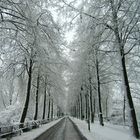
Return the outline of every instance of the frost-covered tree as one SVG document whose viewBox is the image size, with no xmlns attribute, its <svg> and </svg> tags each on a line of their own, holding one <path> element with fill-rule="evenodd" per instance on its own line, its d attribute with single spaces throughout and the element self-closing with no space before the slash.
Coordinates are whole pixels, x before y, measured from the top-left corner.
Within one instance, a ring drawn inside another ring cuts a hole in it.
<svg viewBox="0 0 140 140">
<path fill-rule="evenodd" d="M 139 1 L 129 0 L 131 1 L 114 0 L 104 1 L 106 0 L 96 1 L 98 0 L 90 1 L 81 1 L 81 4 L 78 5 L 76 0 L 70 3 L 67 3 L 69 2 L 63 0 L 64 5 L 76 13 L 80 16 L 76 16 L 76 18 L 78 17 L 80 21 L 78 24 L 81 25 L 80 22 L 86 26 L 81 26 L 80 25 L 79 30 L 83 31 L 84 30 L 83 38 L 85 37 L 88 41 L 89 42 L 84 44 L 82 41 L 81 44 L 86 46 L 87 48 L 87 43 L 88 44 L 94 47 L 97 47 L 99 49 L 94 49 L 98 52 L 104 52 L 105 55 L 112 54 L 116 55 L 115 56 L 114 59 L 112 55 L 112 57 L 119 67 L 120 69 L 119 74 L 120 72 L 119 76 L 122 75 L 122 82 L 124 86 L 125 97 L 128 105 L 128 114 L 130 114 L 131 122 L 131 126 L 133 130 L 133 135 L 138 138 L 139 136 L 138 126 L 136 116 L 134 105 L 132 98 L 130 87 L 130 82 L 128 73 L 130 66 L 130 65 L 129 61 L 132 53 L 134 54 L 139 46 L 139 8 L 140 4 Z M 90 35 L 87 39 L 86 36 L 90 34 Z M 133 62 L 137 60 L 133 59 Z M 90 32 L 95 32 L 91 34 L 90 33 Z M 115 64 L 113 67 L 115 68 Z"/>
<path fill-rule="evenodd" d="M 30 1 L 28 0 L 24 1 L 19 1 L 21 0 L 15 2 L 10 0 L 2 1 L 0 3 L 1 10 L 0 13 L 1 14 L 0 18 L 1 22 L 0 21 L 1 38 L 0 42 L 1 46 L 1 77 L 8 81 L 7 86 L 9 85 L 9 92 L 6 86 L 6 92 L 8 91 L 10 104 L 14 103 L 12 96 L 14 97 L 15 102 L 20 102 L 21 107 L 23 104 L 23 110 L 21 114 L 20 122 L 22 125 L 29 114 L 35 114 L 34 119 L 38 119 L 38 108 L 41 107 L 40 100 L 42 99 L 41 88 L 45 89 L 44 98 L 44 108 L 40 109 L 44 111 L 47 105 L 46 101 L 47 101 L 46 97 L 47 91 L 47 86 L 50 85 L 50 80 L 53 88 L 53 93 L 52 98 L 53 96 L 52 116 L 53 118 L 53 111 L 59 103 L 56 97 L 56 93 L 58 94 L 63 93 L 63 88 L 61 88 L 61 84 L 63 84 L 63 80 L 62 76 L 62 65 L 64 65 L 64 61 L 62 60 L 60 47 L 62 42 L 60 29 L 58 25 L 55 23 L 51 13 L 48 7 L 51 5 L 44 1 Z M 36 94 L 36 101 L 32 100 L 35 92 Z M 46 80 L 44 80 L 45 76 L 49 74 L 49 78 Z M 31 109 L 30 105 L 34 105 L 36 109 Z M 45 111 L 43 112 L 43 118 L 45 118 Z M 42 80 L 42 78 L 44 82 L 38 82 Z M 4 100 L 3 104 L 6 105 Z M 15 80 L 15 83 L 11 82 Z M 59 67 L 60 71 L 57 70 Z M 16 100 L 16 95 L 18 96 Z M 5 90 L 4 88 L 2 92 Z"/>
</svg>

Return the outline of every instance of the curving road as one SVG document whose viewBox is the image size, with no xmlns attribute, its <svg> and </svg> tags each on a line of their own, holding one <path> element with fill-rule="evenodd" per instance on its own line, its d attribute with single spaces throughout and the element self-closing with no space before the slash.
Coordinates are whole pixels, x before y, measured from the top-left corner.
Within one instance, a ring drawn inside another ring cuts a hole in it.
<svg viewBox="0 0 140 140">
<path fill-rule="evenodd" d="M 85 138 L 80 135 L 75 127 L 69 118 L 65 118 L 63 119 L 55 125 L 42 134 L 37 138 L 34 140 L 86 140 Z"/>
</svg>

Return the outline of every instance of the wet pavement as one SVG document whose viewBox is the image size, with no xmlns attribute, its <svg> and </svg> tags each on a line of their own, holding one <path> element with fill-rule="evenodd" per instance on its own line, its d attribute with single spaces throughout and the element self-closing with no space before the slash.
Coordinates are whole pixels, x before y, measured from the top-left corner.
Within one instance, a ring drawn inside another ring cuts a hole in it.
<svg viewBox="0 0 140 140">
<path fill-rule="evenodd" d="M 82 140 L 82 139 L 79 134 L 75 128 L 73 124 L 70 120 L 70 119 L 66 117 L 66 118 L 63 119 L 53 127 L 48 130 L 42 134 L 37 138 L 34 140 Z"/>
</svg>

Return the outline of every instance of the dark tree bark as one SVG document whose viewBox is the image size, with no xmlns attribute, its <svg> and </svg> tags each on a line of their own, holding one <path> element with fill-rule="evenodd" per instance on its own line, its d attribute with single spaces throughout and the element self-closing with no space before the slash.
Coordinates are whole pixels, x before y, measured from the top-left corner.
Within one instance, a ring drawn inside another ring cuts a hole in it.
<svg viewBox="0 0 140 140">
<path fill-rule="evenodd" d="M 44 97 L 43 110 L 43 115 L 42 119 L 45 119 L 46 109 L 46 77 L 45 80 L 45 84 Z"/>
<path fill-rule="evenodd" d="M 78 103 L 77 101 L 78 107 L 78 117 L 80 120 L 81 116 L 80 105 L 80 100 L 78 95 Z"/>
<path fill-rule="evenodd" d="M 89 94 L 90 98 L 90 110 L 91 114 L 90 112 L 91 116 L 90 119 L 91 117 L 91 123 L 95 122 L 94 121 L 94 117 L 93 104 L 92 91 L 92 84 L 91 77 L 90 75 L 89 80 L 90 86 L 89 84 L 90 88 L 89 91 L 90 89 L 90 96 Z"/>
<path fill-rule="evenodd" d="M 123 120 L 125 125 L 125 120 L 126 116 L 125 112 L 126 108 L 125 104 L 126 100 L 125 101 L 125 97 L 124 95 L 123 106 Z"/>
<path fill-rule="evenodd" d="M 39 87 L 40 80 L 39 71 L 38 74 L 37 79 L 37 83 L 36 96 L 36 100 L 35 111 L 34 120 L 37 120 L 38 114 L 38 101 Z"/>
<path fill-rule="evenodd" d="M 93 102 L 94 100 L 93 109 L 94 107 L 93 114 L 93 122 L 94 124 L 95 113 L 96 109 L 95 111 L 96 105 L 96 101 L 94 97 Z"/>
<path fill-rule="evenodd" d="M 60 115 L 60 110 L 58 106 L 57 107 L 57 116 L 59 119 Z"/>
<path fill-rule="evenodd" d="M 80 105 L 81 103 L 80 108 L 81 116 L 81 120 L 85 119 L 84 118 L 83 111 L 83 104 L 82 95 L 80 91 Z"/>
<path fill-rule="evenodd" d="M 88 129 L 90 132 L 90 107 L 89 98 L 88 91 L 86 95 L 85 93 L 86 106 L 86 120 L 88 125 Z"/>
<path fill-rule="evenodd" d="M 50 118 L 50 109 L 51 105 L 50 98 L 50 91 L 48 92 L 49 96 L 48 109 L 48 116 L 47 117 L 49 121 Z"/>
<path fill-rule="evenodd" d="M 87 94 L 85 94 L 85 118 L 87 121 L 88 117 L 88 103 L 87 98 Z"/>
<path fill-rule="evenodd" d="M 139 132 L 137 120 L 134 106 L 132 98 L 129 84 L 128 77 L 126 69 L 125 61 L 125 57 L 123 54 L 122 60 L 123 74 L 124 78 L 124 82 L 126 90 L 126 95 L 128 103 L 130 110 L 130 116 L 132 121 L 133 133 L 136 138 L 139 138 Z"/>
<path fill-rule="evenodd" d="M 51 119 L 53 119 L 53 98 L 51 101 Z"/>
<path fill-rule="evenodd" d="M 28 74 L 29 78 L 28 76 L 28 81 L 27 90 L 25 103 L 21 117 L 20 122 L 21 123 L 20 127 L 22 128 L 23 127 L 23 123 L 24 123 L 26 117 L 29 104 L 30 95 L 31 85 L 32 75 L 32 71 L 33 63 L 31 58 L 30 60 L 29 69 Z"/>
<path fill-rule="evenodd" d="M 8 104 L 12 105 L 12 99 L 11 98 L 9 102 L 11 102 Z"/>
<path fill-rule="evenodd" d="M 76 117 L 76 106 L 73 107 L 74 111 L 74 117 Z"/>
<path fill-rule="evenodd" d="M 87 92 L 86 96 L 87 104 L 87 117 L 88 129 L 90 132 L 90 109 L 89 96 Z"/>
<path fill-rule="evenodd" d="M 63 113 L 62 115 L 62 111 L 60 107 L 58 105 L 57 107 L 57 117 L 62 117 Z"/>
<path fill-rule="evenodd" d="M 112 0 L 110 0 L 110 2 L 112 10 L 112 17 L 114 25 L 114 29 L 113 29 L 115 37 L 116 37 L 116 39 L 119 50 L 121 61 L 120 59 L 122 71 L 124 84 L 125 89 L 126 93 L 126 96 L 128 104 L 130 111 L 130 116 L 132 121 L 133 135 L 137 138 L 139 138 L 140 134 L 139 136 L 139 132 L 137 120 L 134 106 L 131 94 L 131 92 L 128 78 L 126 66 L 125 55 L 124 48 L 124 44 L 119 32 L 118 23 L 118 17 L 116 7 L 115 8 L 114 4 Z"/>
<path fill-rule="evenodd" d="M 97 78 L 97 87 L 98 91 L 97 89 L 98 93 L 97 91 L 98 96 L 98 100 L 99 110 L 99 117 L 100 125 L 104 126 L 103 119 L 102 111 L 101 98 L 100 84 L 99 68 L 98 60 L 96 57 L 96 64 Z"/>
</svg>

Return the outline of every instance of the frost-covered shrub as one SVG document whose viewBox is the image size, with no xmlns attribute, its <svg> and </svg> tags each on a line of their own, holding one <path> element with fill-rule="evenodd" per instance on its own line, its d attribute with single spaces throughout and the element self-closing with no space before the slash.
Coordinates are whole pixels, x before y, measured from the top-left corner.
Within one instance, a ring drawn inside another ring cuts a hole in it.
<svg viewBox="0 0 140 140">
<path fill-rule="evenodd" d="M 19 122 L 20 116 L 20 111 L 21 113 L 20 109 L 21 109 L 19 105 L 10 105 L 12 106 L 8 106 L 6 109 L 6 110 L 1 111 L 0 114 L 0 126 L 4 125 L 8 125 L 17 124 Z"/>
</svg>

